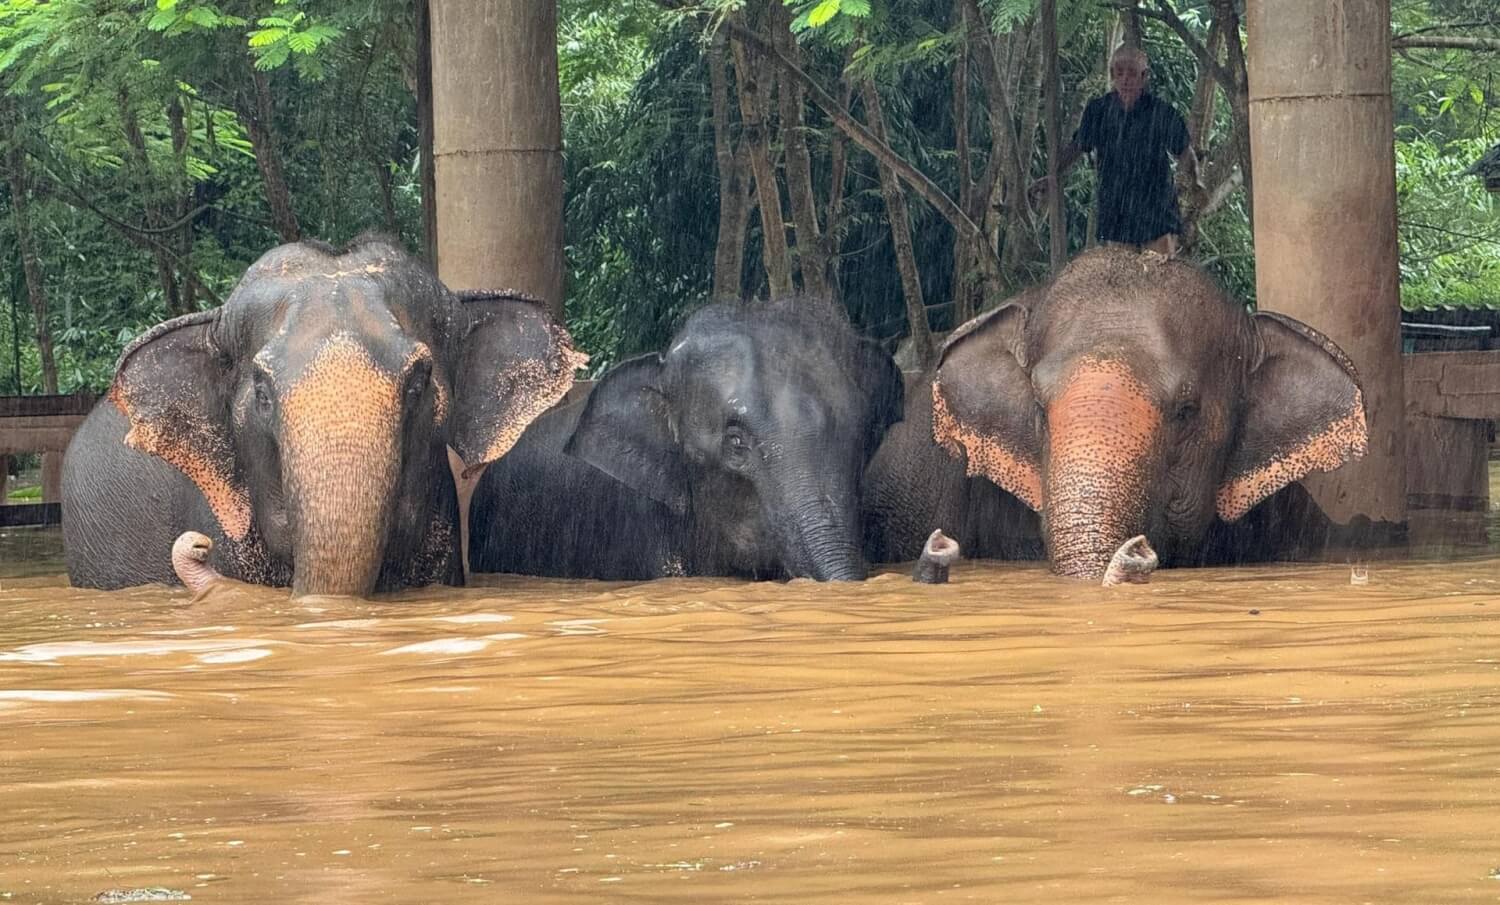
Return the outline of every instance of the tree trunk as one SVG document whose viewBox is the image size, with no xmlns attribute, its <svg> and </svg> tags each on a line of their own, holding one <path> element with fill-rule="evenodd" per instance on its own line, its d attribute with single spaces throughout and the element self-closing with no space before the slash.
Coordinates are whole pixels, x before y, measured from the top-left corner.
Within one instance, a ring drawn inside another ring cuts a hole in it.
<svg viewBox="0 0 1500 905">
<path fill-rule="evenodd" d="M 1190 136 L 1201 156 L 1207 149 L 1207 143 L 1214 121 L 1214 112 L 1218 83 L 1211 67 L 1200 66 L 1194 89 L 1192 105 L 1188 120 Z M 1215 14 L 1205 46 L 1210 57 L 1217 60 L 1224 41 L 1224 20 Z"/>
<path fill-rule="evenodd" d="M 1066 257 L 1067 245 L 1065 213 L 1063 205 L 1062 187 L 1059 183 L 1059 157 L 1061 150 L 1061 123 L 1059 118 L 1057 29 L 1056 24 L 1056 0 L 1040 0 L 1040 25 L 1042 32 L 1044 68 L 1042 86 L 1044 126 L 1047 144 L 1047 172 L 1050 189 L 1048 193 L 1048 215 L 1050 235 L 1050 263 L 1053 274 L 1060 270 Z"/>
<path fill-rule="evenodd" d="M 419 137 L 419 169 L 422 221 L 422 244 L 424 259 L 435 271 L 437 262 L 437 235 L 435 169 L 433 150 L 434 129 L 432 96 L 431 27 L 429 0 L 415 0 L 416 13 L 417 51 L 415 70 L 415 96 Z"/>
<path fill-rule="evenodd" d="M 1121 7 L 1119 14 L 1119 22 L 1122 32 L 1122 46 L 1134 47 L 1138 48 L 1142 47 L 1142 38 L 1139 18 L 1137 10 L 1139 0 L 1130 0 Z M 1105 49 L 1107 56 L 1112 54 L 1114 48 L 1110 47 Z"/>
<path fill-rule="evenodd" d="M 736 71 L 736 81 L 744 140 L 748 146 L 762 225 L 764 259 L 771 299 L 790 297 L 794 291 L 778 185 L 770 152 L 768 129 L 765 122 L 765 112 L 770 93 L 770 84 L 761 81 L 750 51 L 742 41 L 734 40 L 732 44 Z M 743 21 L 743 14 L 734 14 Z"/>
<path fill-rule="evenodd" d="M 35 246 L 29 215 L 29 185 L 24 152 L 16 142 L 11 142 L 6 154 L 6 166 L 11 198 L 11 209 L 28 297 L 32 308 L 35 324 L 35 334 L 42 370 L 44 393 L 58 394 L 59 383 L 48 314 L 49 305 L 42 272 Z"/>
<path fill-rule="evenodd" d="M 742 291 L 743 258 L 749 211 L 749 186 L 745 176 L 747 153 L 743 140 L 737 151 L 732 140 L 726 68 L 729 63 L 727 42 L 721 36 L 715 40 L 707 56 L 710 80 L 714 130 L 715 154 L 719 183 L 719 217 L 714 268 L 712 298 L 718 302 L 739 299 Z"/>
<path fill-rule="evenodd" d="M 828 94 L 807 73 L 780 54 L 772 44 L 730 18 L 722 26 L 734 39 L 756 50 L 776 65 L 783 77 L 794 79 L 805 88 L 811 98 L 829 117 L 833 125 L 909 185 L 941 214 L 958 232 L 982 236 L 981 228 L 931 179 L 895 152 L 849 114 L 848 109 Z M 981 256 L 980 264 L 987 277 L 999 280 L 999 265 L 991 254 Z"/>
<path fill-rule="evenodd" d="M 393 192 L 390 168 L 387 162 L 375 160 L 371 163 L 379 189 L 383 224 L 383 230 L 393 236 L 399 235 L 399 227 L 393 197 Z"/>
<path fill-rule="evenodd" d="M 920 366 L 924 368 L 932 361 L 934 348 L 912 242 L 907 207 L 901 184 L 889 167 L 878 165 L 881 185 L 901 279 L 914 353 Z M 866 79 L 861 87 L 870 129 L 881 142 L 888 142 L 878 91 L 872 80 Z"/>
<path fill-rule="evenodd" d="M 953 71 L 953 114 L 955 134 L 955 148 L 960 207 L 973 219 L 977 187 L 973 184 L 969 127 L 969 24 L 965 0 L 955 0 L 953 14 L 959 25 L 960 36 L 957 43 Z M 953 307 L 952 322 L 955 327 L 974 315 L 973 287 L 969 279 L 969 262 L 973 257 L 975 244 L 983 240 L 959 234 L 954 239 L 952 282 Z"/>
<path fill-rule="evenodd" d="M 1254 231 L 1253 171 L 1251 149 L 1249 85 L 1245 50 L 1240 38 L 1240 21 L 1234 0 L 1215 0 L 1215 15 L 1224 22 L 1222 27 L 1226 50 L 1226 63 L 1233 82 L 1233 91 L 1227 92 L 1234 126 L 1234 138 L 1245 194 L 1247 211 L 1250 219 L 1252 236 Z"/>
<path fill-rule="evenodd" d="M 167 110 L 175 163 L 173 177 L 176 201 L 174 222 L 179 224 L 177 237 L 177 259 L 181 263 L 178 313 L 186 314 L 197 310 L 197 273 L 191 262 L 194 239 L 193 218 L 190 214 L 194 198 L 187 172 L 187 156 L 189 136 L 186 126 L 186 115 L 179 98 L 174 96 Z"/>
<path fill-rule="evenodd" d="M 117 94 L 117 100 L 122 129 L 134 161 L 135 193 L 142 205 L 144 223 L 153 239 L 149 245 L 163 294 L 163 300 L 168 316 L 173 317 L 183 313 L 178 278 L 173 265 L 172 254 L 161 244 L 171 238 L 156 235 L 163 225 L 160 197 L 162 189 L 157 183 L 150 162 L 144 138 L 128 90 L 122 87 Z"/>
<path fill-rule="evenodd" d="M 822 239 L 824 257 L 828 264 L 828 278 L 831 292 L 836 299 L 842 300 L 840 273 L 840 236 L 842 232 L 842 207 L 845 191 L 848 143 L 844 131 L 834 128 L 830 140 L 830 179 Z M 852 60 L 854 48 L 852 42 L 845 54 L 844 64 L 841 68 L 841 108 L 847 110 L 852 102 L 854 87 L 844 74 Z"/>
<path fill-rule="evenodd" d="M 1043 113 L 1041 90 L 1046 65 L 1041 38 L 1041 23 L 1034 23 L 1022 54 L 1018 56 L 1020 90 L 1016 97 L 1022 123 L 1016 134 L 1018 143 L 1026 147 L 1028 164 L 1022 178 L 1028 180 L 1031 175 L 1029 164 Z M 1010 190 L 1013 198 L 1007 208 L 1008 220 L 1005 230 L 1005 248 L 1001 256 L 1001 271 L 1014 285 L 1028 263 L 1043 254 L 1040 233 L 1032 228 L 1031 209 L 1025 197 L 1026 181 Z"/>
<path fill-rule="evenodd" d="M 291 194 L 284 175 L 274 122 L 274 107 L 266 73 L 254 68 L 253 63 L 250 67 L 253 90 L 251 98 L 241 97 L 240 105 L 247 132 L 262 179 L 267 203 L 270 210 L 273 227 L 283 242 L 295 242 L 301 238 L 300 227 L 293 208 Z"/>
<path fill-rule="evenodd" d="M 805 134 L 803 88 L 793 80 L 783 79 L 777 89 L 785 173 L 796 241 L 796 257 L 804 291 L 820 301 L 835 301 L 831 295 L 827 261 L 821 240 L 812 179 L 812 165 Z M 771 29 L 783 55 L 795 64 L 800 65 L 797 43 L 790 30 L 791 16 L 785 5 L 777 3 L 771 5 Z"/>
</svg>

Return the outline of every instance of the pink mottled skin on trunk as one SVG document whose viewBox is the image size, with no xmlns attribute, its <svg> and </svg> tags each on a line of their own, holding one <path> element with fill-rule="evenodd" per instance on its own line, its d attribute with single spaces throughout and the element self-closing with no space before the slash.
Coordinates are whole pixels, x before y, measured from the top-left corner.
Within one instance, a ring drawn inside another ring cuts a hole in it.
<svg viewBox="0 0 1500 905">
<path fill-rule="evenodd" d="M 1146 583 L 1159 562 L 1158 556 L 1144 535 L 1138 535 L 1124 543 L 1115 553 L 1106 570 L 1102 583 L 1104 587 L 1110 587 L 1125 583 Z"/>
<path fill-rule="evenodd" d="M 1144 528 L 1147 481 L 1163 419 L 1146 386 L 1119 360 L 1090 358 L 1080 363 L 1046 411 L 1050 438 L 1044 511 L 1053 570 L 1060 575 L 1099 581 L 1121 543 Z"/>
<path fill-rule="evenodd" d="M 180 535 L 174 543 L 171 552 L 172 565 L 177 576 L 191 592 L 200 593 L 223 578 L 207 561 L 213 547 L 213 540 L 198 532 L 188 531 Z"/>
</svg>

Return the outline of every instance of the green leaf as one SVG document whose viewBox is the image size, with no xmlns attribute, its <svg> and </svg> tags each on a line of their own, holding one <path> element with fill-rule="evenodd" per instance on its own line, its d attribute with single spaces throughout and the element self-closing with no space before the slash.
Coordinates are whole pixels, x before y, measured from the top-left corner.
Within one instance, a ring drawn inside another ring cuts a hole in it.
<svg viewBox="0 0 1500 905">
<path fill-rule="evenodd" d="M 847 15 L 859 18 L 864 18 L 870 16 L 871 12 L 871 8 L 869 0 L 842 0 L 840 11 Z"/>
<path fill-rule="evenodd" d="M 313 37 L 320 43 L 326 42 L 338 38 L 341 34 L 341 30 L 334 26 L 323 24 L 316 24 L 308 27 L 303 33 Z"/>
<path fill-rule="evenodd" d="M 181 15 L 170 9 L 156 11 L 147 22 L 147 29 L 154 31 L 165 31 L 177 23 Z"/>
<path fill-rule="evenodd" d="M 815 28 L 829 22 L 839 11 L 842 0 L 823 0 L 812 10 L 808 17 L 808 25 Z"/>
<path fill-rule="evenodd" d="M 195 7 L 184 14 L 183 18 L 189 23 L 207 29 L 216 28 L 220 23 L 220 16 L 211 7 Z"/>
<path fill-rule="evenodd" d="M 319 43 L 318 39 L 304 31 L 289 35 L 287 40 L 288 46 L 292 51 L 299 53 L 309 53 L 316 49 Z"/>
<path fill-rule="evenodd" d="M 172 10 L 176 7 L 178 0 L 157 0 L 156 6 L 157 10 L 168 11 Z"/>
<path fill-rule="evenodd" d="M 283 39 L 289 32 L 284 28 L 269 28 L 251 32 L 248 41 L 248 46 L 252 48 L 266 47 Z"/>
<path fill-rule="evenodd" d="M 267 48 L 265 52 L 258 56 L 254 64 L 256 69 L 266 71 L 274 69 L 285 63 L 290 55 L 290 50 L 285 42 L 278 42 Z"/>
</svg>

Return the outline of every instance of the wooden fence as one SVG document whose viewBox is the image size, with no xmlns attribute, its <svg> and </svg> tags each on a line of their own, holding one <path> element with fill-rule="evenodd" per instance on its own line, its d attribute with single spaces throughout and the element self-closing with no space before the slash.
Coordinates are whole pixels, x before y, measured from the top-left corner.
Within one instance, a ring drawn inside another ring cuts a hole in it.
<svg viewBox="0 0 1500 905">
<path fill-rule="evenodd" d="M 63 454 L 72 436 L 96 401 L 92 394 L 70 395 L 0 396 L 0 527 L 54 524 L 60 523 L 60 485 Z M 9 457 L 22 453 L 43 453 L 41 502 L 7 504 Z"/>
</svg>

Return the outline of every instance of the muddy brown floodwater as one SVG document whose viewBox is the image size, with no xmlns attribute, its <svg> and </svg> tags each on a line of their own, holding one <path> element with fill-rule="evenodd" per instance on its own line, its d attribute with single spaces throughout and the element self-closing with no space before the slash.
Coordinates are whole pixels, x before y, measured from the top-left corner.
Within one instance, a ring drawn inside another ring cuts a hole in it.
<svg viewBox="0 0 1500 905">
<path fill-rule="evenodd" d="M 195 605 L 180 587 L 104 593 L 67 588 L 52 535 L 15 532 L 0 545 L 0 902 L 82 903 L 106 888 L 163 887 L 191 893 L 194 903 L 637 903 L 1248 902 L 1496 902 L 1500 881 L 1500 559 L 1370 564 L 1364 585 L 1342 564 L 1158 572 L 1151 584 L 1104 589 L 1057 581 L 1035 565 L 960 562 L 947 585 L 915 585 L 902 570 L 851 586 L 679 580 L 623 585 L 491 577 L 482 588 L 423 590 L 370 602 L 331 599 L 296 602 L 271 589 L 216 591 Z"/>
</svg>

